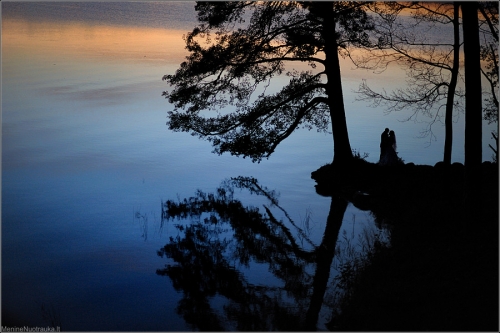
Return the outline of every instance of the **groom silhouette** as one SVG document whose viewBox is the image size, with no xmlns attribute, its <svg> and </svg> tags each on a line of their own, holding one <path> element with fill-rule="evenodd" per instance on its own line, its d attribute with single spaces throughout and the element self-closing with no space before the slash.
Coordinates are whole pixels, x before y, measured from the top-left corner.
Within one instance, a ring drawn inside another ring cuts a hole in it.
<svg viewBox="0 0 500 333">
<path fill-rule="evenodd" d="M 379 161 L 381 161 L 387 150 L 387 149 L 389 142 L 389 128 L 385 128 L 384 132 L 381 134 L 380 149 L 380 157 Z"/>
</svg>

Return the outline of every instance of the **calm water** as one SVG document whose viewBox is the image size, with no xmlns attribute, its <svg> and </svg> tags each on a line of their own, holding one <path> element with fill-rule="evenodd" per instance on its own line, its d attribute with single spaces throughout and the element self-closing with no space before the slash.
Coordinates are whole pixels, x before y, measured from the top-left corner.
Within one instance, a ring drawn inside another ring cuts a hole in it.
<svg viewBox="0 0 500 333">
<path fill-rule="evenodd" d="M 185 55 L 181 36 L 194 25 L 195 15 L 192 2 L 134 3 L 2 3 L 2 320 L 12 325 L 45 326 L 54 322 L 66 330 L 197 330 L 201 327 L 188 317 L 203 314 L 220 318 L 224 329 L 238 329 L 238 322 L 223 311 L 228 308 L 241 315 L 252 315 L 240 309 L 243 297 L 257 309 L 270 309 L 266 300 L 290 310 L 289 317 L 311 308 L 310 295 L 286 294 L 293 279 L 300 285 L 318 289 L 317 264 L 293 251 L 286 254 L 303 270 L 301 274 L 277 273 L 280 263 L 251 252 L 247 264 L 232 251 L 245 243 L 236 238 L 242 227 L 224 222 L 202 230 L 217 234 L 213 239 L 218 241 L 229 240 L 221 254 L 232 278 L 213 276 L 214 281 L 243 284 L 236 297 L 220 286 L 195 296 L 187 283 L 175 282 L 174 274 L 156 274 L 169 265 L 188 269 L 190 262 L 157 255 L 168 244 L 172 247 L 190 239 L 186 230 L 203 220 L 207 215 L 186 219 L 162 220 L 161 202 L 194 196 L 197 189 L 213 193 L 223 180 L 235 176 L 255 177 L 260 184 L 279 193 L 279 204 L 298 228 L 293 225 L 283 211 L 261 196 L 237 189 L 233 195 L 243 206 L 270 207 L 276 218 L 285 224 L 278 229 L 277 249 L 290 241 L 282 236 L 287 229 L 304 250 L 308 251 L 324 242 L 325 226 L 330 213 L 339 229 L 331 231 L 340 245 L 349 242 L 356 244 L 363 229 L 376 230 L 372 216 L 349 205 L 345 209 L 316 194 L 309 174 L 332 159 L 332 140 L 330 135 L 315 132 L 299 131 L 282 144 L 270 159 L 256 165 L 245 159 L 211 154 L 210 145 L 187 134 L 169 132 L 165 125 L 168 103 L 160 96 L 165 87 L 160 77 L 174 71 Z M 428 146 L 428 139 L 416 139 L 425 125 L 399 121 L 409 115 L 397 114 L 383 115 L 383 110 L 371 109 L 362 102 L 355 102 L 353 93 L 362 78 L 374 77 L 369 73 L 355 71 L 345 62 L 343 69 L 348 124 L 352 148 L 369 153 L 368 161 L 377 161 L 379 133 L 387 126 L 397 133 L 400 156 L 407 162 L 433 164 L 441 159 L 443 129 L 436 127 L 437 141 Z M 327 266 L 327 289 L 318 311 L 318 328 L 323 330 L 330 317 L 329 300 L 334 292 L 331 282 L 336 272 L 335 260 Z M 463 162 L 462 116 L 456 123 L 453 160 Z M 388 90 L 402 74 L 395 72 L 374 79 Z M 485 147 L 489 142 L 489 130 L 485 130 Z M 485 159 L 489 161 L 491 153 L 484 148 Z M 193 285 L 203 285 L 203 281 L 191 279 Z M 175 276 L 196 279 L 193 274 Z M 200 261 L 204 252 L 196 252 Z"/>
</svg>

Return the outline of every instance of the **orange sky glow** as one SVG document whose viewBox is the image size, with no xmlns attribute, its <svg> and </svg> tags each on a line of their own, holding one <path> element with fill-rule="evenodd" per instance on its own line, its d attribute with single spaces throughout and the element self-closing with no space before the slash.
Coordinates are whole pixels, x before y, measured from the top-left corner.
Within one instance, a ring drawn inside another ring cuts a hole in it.
<svg viewBox="0 0 500 333">
<path fill-rule="evenodd" d="M 52 22 L 32 23 L 24 20 L 12 19 L 2 20 L 2 38 L 3 54 L 13 53 L 21 55 L 25 52 L 49 55 L 56 57 L 67 56 L 90 59 L 97 56 L 101 60 L 112 60 L 117 58 L 132 60 L 145 60 L 144 58 L 155 61 L 180 63 L 187 54 L 184 48 L 184 43 L 182 36 L 187 31 L 134 27 L 125 27 L 101 25 L 90 25 L 78 23 L 68 23 Z"/>
</svg>

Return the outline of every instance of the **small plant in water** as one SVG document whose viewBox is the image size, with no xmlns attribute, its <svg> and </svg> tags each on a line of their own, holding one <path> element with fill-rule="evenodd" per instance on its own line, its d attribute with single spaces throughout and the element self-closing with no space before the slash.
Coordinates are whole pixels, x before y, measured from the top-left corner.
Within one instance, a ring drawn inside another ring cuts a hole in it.
<svg viewBox="0 0 500 333">
<path fill-rule="evenodd" d="M 310 208 L 306 209 L 306 210 L 304 218 L 301 217 L 301 226 L 300 230 L 303 230 L 303 233 L 298 233 L 298 236 L 297 236 L 301 243 L 301 246 L 303 246 L 304 237 L 303 234 L 308 237 L 311 237 L 311 232 L 313 229 L 315 224 L 313 219 L 312 218 L 312 212 Z M 310 225 L 312 221 L 313 225 Z"/>
<path fill-rule="evenodd" d="M 140 228 L 142 233 L 141 237 L 145 239 L 143 240 L 146 241 L 148 236 L 148 218 L 147 214 L 141 214 L 138 210 L 135 214 L 135 219 L 138 220 L 141 224 Z"/>
<path fill-rule="evenodd" d="M 353 157 L 356 159 L 367 160 L 365 159 L 369 157 L 369 154 L 365 152 L 364 152 L 362 156 L 361 153 L 355 149 L 352 149 Z"/>
</svg>

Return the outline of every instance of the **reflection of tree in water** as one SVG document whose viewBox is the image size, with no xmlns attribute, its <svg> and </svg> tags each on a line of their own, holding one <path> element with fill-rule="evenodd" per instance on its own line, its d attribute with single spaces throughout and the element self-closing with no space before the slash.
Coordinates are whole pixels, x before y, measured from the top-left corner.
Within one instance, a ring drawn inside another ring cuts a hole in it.
<svg viewBox="0 0 500 333">
<path fill-rule="evenodd" d="M 260 186 L 254 178 L 239 177 L 223 182 L 214 195 L 198 191 L 195 196 L 176 203 L 168 201 L 164 204 L 163 219 L 191 219 L 192 223 L 187 225 L 177 225 L 179 236 L 170 238 L 168 244 L 158 251 L 159 256 L 170 258 L 176 263 L 157 270 L 158 274 L 170 277 L 176 290 L 182 290 L 184 297 L 179 303 L 177 310 L 190 325 L 199 330 L 315 330 L 327 285 L 338 234 L 347 205 L 346 201 L 333 197 L 322 243 L 308 251 L 299 245 L 288 227 L 274 216 L 270 208 L 264 204 L 265 213 L 261 213 L 257 207 L 245 207 L 240 201 L 233 198 L 234 188 L 246 188 L 252 193 L 264 196 L 275 206 L 281 209 L 300 237 L 312 245 L 313 243 L 278 204 L 275 193 Z M 237 270 L 236 265 L 252 268 L 250 261 L 268 265 L 269 271 L 284 283 L 282 287 L 255 285 L 248 282 L 243 274 Z M 210 302 L 216 295 L 225 297 L 224 314 L 213 309 Z"/>
</svg>

